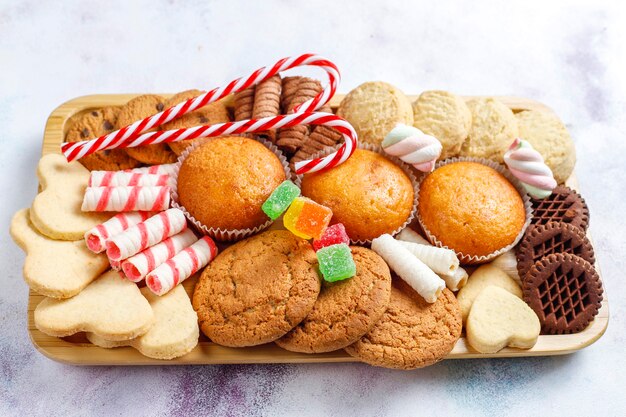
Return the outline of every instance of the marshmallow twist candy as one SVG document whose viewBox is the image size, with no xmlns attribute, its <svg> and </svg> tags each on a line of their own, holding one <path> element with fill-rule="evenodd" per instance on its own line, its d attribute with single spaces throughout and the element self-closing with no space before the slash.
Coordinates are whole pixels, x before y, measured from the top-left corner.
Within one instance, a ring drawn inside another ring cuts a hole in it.
<svg viewBox="0 0 626 417">
<path fill-rule="evenodd" d="M 410 252 L 398 241 L 388 234 L 384 234 L 372 241 L 371 248 L 387 262 L 391 269 L 395 271 L 397 275 L 405 281 L 429 303 L 434 303 L 446 286 L 445 282 L 423 263 Z"/>
<path fill-rule="evenodd" d="M 146 284 L 153 293 L 160 295 L 164 294 L 208 264 L 217 254 L 218 250 L 213 240 L 209 236 L 205 236 L 189 247 L 183 250 L 173 257 L 162 264 L 146 276 Z"/>
<path fill-rule="evenodd" d="M 131 211 L 162 211 L 168 209 L 170 202 L 170 190 L 169 186 L 148 187 L 136 186 L 131 187 L 88 187 L 85 192 L 81 209 L 84 211 L 97 211 L 95 212 L 110 211 L 124 212 Z"/>
<path fill-rule="evenodd" d="M 98 225 L 85 233 L 84 237 L 88 248 L 95 253 L 100 253 L 106 249 L 106 243 L 109 239 L 134 225 L 144 221 L 152 215 L 150 212 L 130 212 L 126 213 L 120 213 L 103 223 Z"/>
<path fill-rule="evenodd" d="M 422 131 L 414 127 L 402 124 L 398 124 L 387 134 L 382 143 L 382 147 L 387 154 L 400 158 L 403 161 L 413 166 L 420 171 L 425 172 L 429 172 L 433 171 L 436 161 L 442 153 L 442 146 L 439 140 L 432 136 L 424 134 Z"/>
<path fill-rule="evenodd" d="M 95 187 L 128 186 L 163 186 L 168 185 L 169 179 L 169 175 L 165 174 L 158 175 L 154 174 L 136 172 L 116 171 L 92 171 L 89 178 L 88 187 Z"/>
<path fill-rule="evenodd" d="M 185 229 L 184 231 L 172 236 L 157 244 L 125 260 L 121 264 L 121 268 L 127 278 L 134 282 L 138 282 L 157 267 L 172 257 L 198 240 L 198 239 L 191 229 Z"/>
<path fill-rule="evenodd" d="M 553 190 L 557 185 L 556 181 L 551 170 L 545 163 L 543 158 L 539 152 L 534 149 L 530 143 L 517 137 L 504 155 L 504 160 L 511 173 L 522 182 L 522 184 L 529 194 L 534 198 L 542 199 L 551 195 Z"/>
<path fill-rule="evenodd" d="M 112 238 L 107 244 L 107 255 L 111 260 L 118 261 L 128 258 L 182 231 L 187 227 L 185 216 L 181 210 L 173 208 L 158 214 L 132 227 Z"/>
</svg>

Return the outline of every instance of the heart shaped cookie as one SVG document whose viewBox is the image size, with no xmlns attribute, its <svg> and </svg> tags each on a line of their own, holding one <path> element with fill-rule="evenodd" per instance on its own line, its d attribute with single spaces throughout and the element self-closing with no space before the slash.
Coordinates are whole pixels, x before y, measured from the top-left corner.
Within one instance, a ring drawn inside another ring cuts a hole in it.
<svg viewBox="0 0 626 417">
<path fill-rule="evenodd" d="M 457 295 L 457 299 L 461 310 L 464 322 L 466 321 L 471 308 L 477 296 L 487 287 L 491 285 L 497 286 L 502 288 L 521 299 L 522 297 L 522 291 L 520 287 L 509 275 L 499 268 L 491 264 L 484 264 L 474 271 L 469 278 L 465 286 L 461 288 Z"/>
<path fill-rule="evenodd" d="M 533 310 L 521 299 L 502 288 L 491 285 L 485 288 L 476 298 L 472 306 L 467 320 L 466 331 L 468 342 L 473 348 L 482 353 L 495 353 L 507 346 L 528 349 L 534 346 L 540 333 L 540 322 Z"/>
<path fill-rule="evenodd" d="M 153 324 L 154 315 L 149 303 L 141 293 L 135 283 L 123 278 L 115 271 L 111 270 L 100 276 L 77 295 L 69 299 L 61 300 L 46 298 L 37 306 L 34 312 L 34 321 L 37 328 L 44 333 L 52 336 L 63 337 L 82 331 L 94 332 L 110 340 L 118 341 L 131 339 L 147 332 Z"/>
<path fill-rule="evenodd" d="M 34 199 L 30 212 L 31 221 L 41 233 L 53 239 L 74 241 L 82 239 L 86 231 L 107 220 L 112 215 L 107 213 L 94 213 L 81 211 L 83 196 L 89 180 L 89 171 L 78 162 L 68 163 L 61 154 L 49 154 L 42 157 L 39 163 L 37 173 L 42 190 Z"/>
<path fill-rule="evenodd" d="M 190 352 L 197 344 L 199 336 L 199 331 L 197 315 L 193 308 L 189 297 L 182 286 L 178 286 L 163 296 L 154 295 L 147 287 L 142 288 L 141 292 L 148 301 L 153 310 L 155 318 L 154 324 L 147 333 L 136 338 L 126 341 L 114 341 L 108 340 L 97 334 L 91 333 L 86 334 L 87 339 L 94 344 L 104 348 L 112 348 L 124 346 L 132 346 L 145 356 L 157 359 L 171 359 L 182 356 Z"/>
<path fill-rule="evenodd" d="M 64 241 L 54 240 L 40 234 L 29 219 L 29 209 L 22 209 L 13 216 L 10 228 L 10 233 L 15 242 L 26 252 L 26 257 L 23 270 L 23 276 L 29 287 L 38 293 L 53 298 L 68 298 L 77 294 L 91 282 L 103 273 L 109 266 L 107 257 L 103 254 L 94 254 L 87 248 L 84 240 L 74 241 Z"/>
</svg>

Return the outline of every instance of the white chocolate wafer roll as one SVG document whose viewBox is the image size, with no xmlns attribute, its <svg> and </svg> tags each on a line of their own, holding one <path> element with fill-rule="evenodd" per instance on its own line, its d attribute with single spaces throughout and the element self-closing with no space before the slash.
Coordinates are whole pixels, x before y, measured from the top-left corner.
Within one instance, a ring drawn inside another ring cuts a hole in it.
<svg viewBox="0 0 626 417">
<path fill-rule="evenodd" d="M 401 244 L 437 274 L 453 275 L 459 267 L 459 261 L 454 251 L 447 249 L 438 247 L 399 240 Z"/>
<path fill-rule="evenodd" d="M 107 242 L 107 255 L 111 260 L 119 261 L 126 259 L 184 230 L 187 226 L 186 220 L 182 211 L 176 208 L 172 208 L 151 217 L 145 221 L 137 224 L 129 228 L 125 231 L 115 236 Z"/>
<path fill-rule="evenodd" d="M 117 187 L 122 186 L 163 186 L 168 185 L 169 175 L 165 174 L 154 174 L 120 171 L 91 171 L 88 184 L 89 187 L 109 187 L 113 186 Z"/>
<path fill-rule="evenodd" d="M 459 266 L 452 274 L 437 273 L 446 282 L 446 286 L 452 291 L 457 291 L 466 284 L 468 277 L 467 272 Z M 396 237 L 398 239 L 402 241 L 425 245 L 433 247 L 426 239 L 413 230 L 407 227 L 400 232 Z"/>
<path fill-rule="evenodd" d="M 103 223 L 86 232 L 84 236 L 87 246 L 93 253 L 100 253 L 106 249 L 106 242 L 111 238 L 132 226 L 141 222 L 152 216 L 154 213 L 146 212 L 130 212 L 126 213 L 120 213 Z"/>
<path fill-rule="evenodd" d="M 94 211 L 98 212 L 107 211 L 121 212 L 136 211 L 162 211 L 168 209 L 170 202 L 170 190 L 169 186 L 148 187 L 136 186 L 132 187 L 89 187 L 86 189 L 81 209 L 84 211 Z"/>
<path fill-rule="evenodd" d="M 382 257 L 396 274 L 405 281 L 429 303 L 434 303 L 446 286 L 444 281 L 421 261 L 416 257 L 397 240 L 388 234 L 384 234 L 372 241 L 371 248 Z"/>
<path fill-rule="evenodd" d="M 217 254 L 217 248 L 213 240 L 209 236 L 204 236 L 193 244 L 162 264 L 146 276 L 146 284 L 151 291 L 158 295 L 163 295 L 180 283 L 208 264 Z"/>
<path fill-rule="evenodd" d="M 130 280 L 134 282 L 139 282 L 150 272 L 169 259 L 198 240 L 198 239 L 192 230 L 187 228 L 181 232 L 168 238 L 161 242 L 123 261 L 121 266 L 125 276 Z"/>
</svg>

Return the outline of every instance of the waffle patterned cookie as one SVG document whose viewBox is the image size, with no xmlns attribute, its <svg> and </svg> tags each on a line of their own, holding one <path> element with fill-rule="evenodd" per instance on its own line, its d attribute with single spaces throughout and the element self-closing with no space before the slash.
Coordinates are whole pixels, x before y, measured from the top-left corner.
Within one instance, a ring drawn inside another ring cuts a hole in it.
<svg viewBox="0 0 626 417">
<path fill-rule="evenodd" d="M 531 224 L 536 225 L 544 224 L 554 221 L 568 223 L 586 232 L 589 221 L 589 213 L 588 208 L 584 200 L 577 192 L 566 186 L 558 186 L 553 190 L 553 194 L 544 199 L 532 199 L 533 216 Z"/>
<path fill-rule="evenodd" d="M 551 254 L 560 253 L 569 253 L 580 257 L 587 261 L 593 265 L 595 262 L 594 251 L 591 243 L 582 230 L 567 223 L 559 222 L 549 222 L 546 224 L 542 224 L 527 231 L 519 246 L 517 256 L 517 266 L 520 277 L 524 278 L 534 264 L 543 257 Z"/>
<path fill-rule="evenodd" d="M 523 283 L 523 298 L 539 317 L 542 328 L 542 334 L 561 334 L 576 333 L 584 330 L 597 314 L 601 305 L 603 289 L 599 276 L 591 264 L 580 257 L 570 254 L 553 254 L 545 257 L 535 263 Z"/>
</svg>

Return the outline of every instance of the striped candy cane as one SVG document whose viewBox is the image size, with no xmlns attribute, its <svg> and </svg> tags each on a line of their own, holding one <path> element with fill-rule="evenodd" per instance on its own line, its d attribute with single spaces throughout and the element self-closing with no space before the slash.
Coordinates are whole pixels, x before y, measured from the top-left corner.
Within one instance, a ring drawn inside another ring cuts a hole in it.
<svg viewBox="0 0 626 417">
<path fill-rule="evenodd" d="M 145 132 L 229 95 L 244 90 L 265 80 L 283 71 L 302 66 L 316 66 L 325 70 L 329 78 L 329 83 L 320 94 L 294 108 L 294 112 L 312 112 L 327 103 L 335 93 L 340 80 L 340 73 L 335 64 L 326 59 L 314 54 L 305 54 L 295 57 L 283 58 L 271 66 L 260 68 L 247 77 L 243 77 L 232 81 L 226 85 L 212 90 L 199 96 L 178 104 L 152 116 L 136 122 L 119 130 L 93 140 L 62 144 L 61 149 L 69 162 L 101 150 L 116 148 L 134 139 Z"/>
</svg>

